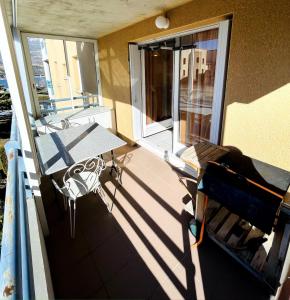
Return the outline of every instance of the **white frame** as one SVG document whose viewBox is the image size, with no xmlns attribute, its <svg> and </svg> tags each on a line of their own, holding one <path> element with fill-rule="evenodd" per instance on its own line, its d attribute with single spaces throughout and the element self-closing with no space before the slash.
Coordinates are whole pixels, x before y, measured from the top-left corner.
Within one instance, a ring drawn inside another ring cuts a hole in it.
<svg viewBox="0 0 290 300">
<path fill-rule="evenodd" d="M 34 97 L 33 98 L 36 110 L 37 117 L 41 116 L 40 108 L 34 83 L 34 79 L 32 65 L 30 55 L 27 38 L 30 37 L 48 39 L 57 39 L 65 41 L 72 41 L 89 42 L 94 44 L 95 58 L 96 69 L 97 81 L 97 90 L 99 105 L 103 105 L 103 101 L 101 83 L 99 63 L 98 49 L 98 45 L 97 40 L 90 39 L 77 37 L 72 37 L 56 35 L 43 34 L 26 32 L 21 32 L 21 37 L 27 66 L 30 82 L 32 93 Z"/>
<path fill-rule="evenodd" d="M 138 44 L 129 43 L 128 47 L 129 57 L 130 77 L 131 97 L 132 117 L 133 137 L 135 141 L 142 139 L 142 101 L 141 99 L 142 95 L 141 78 L 140 74 L 141 74 L 141 54 L 138 48 Z"/>
<path fill-rule="evenodd" d="M 222 111 L 225 82 L 225 75 L 227 59 L 228 37 L 230 21 L 226 20 L 219 23 L 218 44 L 217 51 L 216 74 L 214 86 L 214 93 L 213 104 L 212 113 L 213 111 L 212 117 L 212 121 L 210 133 L 210 141 L 215 144 L 219 143 L 220 132 Z"/>
<path fill-rule="evenodd" d="M 148 40 L 138 43 L 139 46 L 145 45 L 151 43 L 159 42 L 174 38 L 176 38 L 204 31 L 216 28 L 218 27 L 220 22 L 219 23 L 215 23 L 210 25 L 205 26 L 196 28 L 197 29 L 191 29 L 177 33 L 175 33 L 163 36 L 159 38 Z"/>
<path fill-rule="evenodd" d="M 143 132 L 142 137 L 146 137 L 157 133 L 168 129 L 173 127 L 173 118 L 169 118 L 160 122 L 154 122 L 148 125 L 146 123 L 146 116 L 147 118 L 146 109 L 146 90 L 145 69 L 145 50 L 141 49 L 141 71 L 142 93 L 141 91 L 142 97 L 142 126 Z"/>
<path fill-rule="evenodd" d="M 179 140 L 179 130 L 180 126 L 179 115 L 179 88 L 180 68 L 180 51 L 175 51 L 174 56 L 174 72 L 173 77 L 174 75 L 173 94 L 173 150 L 172 148 L 173 153 L 176 153 L 185 147 L 184 145 L 178 142 Z"/>
<path fill-rule="evenodd" d="M 29 115 L 30 122 L 32 125 L 37 114 L 37 110 L 33 99 L 34 97 L 32 93 L 32 91 L 30 87 L 30 83 L 29 74 L 27 68 L 26 63 L 23 46 L 21 38 L 21 34 L 19 30 L 14 28 L 13 29 L 13 37 L 15 49 L 15 51 L 17 58 L 18 66 L 22 82 L 25 99 L 27 106 L 27 108 Z"/>
</svg>

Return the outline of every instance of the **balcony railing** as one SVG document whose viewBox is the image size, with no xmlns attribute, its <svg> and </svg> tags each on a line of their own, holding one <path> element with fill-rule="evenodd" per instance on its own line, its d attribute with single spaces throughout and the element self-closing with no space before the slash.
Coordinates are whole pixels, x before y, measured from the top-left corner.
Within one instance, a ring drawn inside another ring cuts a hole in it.
<svg viewBox="0 0 290 300">
<path fill-rule="evenodd" d="M 63 98 L 55 99 L 53 98 L 45 100 L 40 102 L 41 112 L 43 114 L 47 114 L 62 111 L 80 108 L 85 108 L 93 106 L 98 106 L 99 104 L 98 97 L 100 96 L 96 95 L 90 95 L 86 96 L 78 96 L 71 98 Z M 69 103 L 69 105 L 65 105 L 65 102 Z M 64 103 L 63 105 L 59 103 Z"/>
<path fill-rule="evenodd" d="M 1 298 L 20 299 L 31 299 L 33 291 L 32 282 L 31 278 L 32 274 L 30 267 L 30 257 L 28 245 L 29 241 L 28 236 L 28 229 L 26 199 L 31 197 L 31 192 L 28 186 L 21 152 L 19 136 L 15 116 L 12 121 L 10 141 L 5 146 L 8 162 L 8 170 L 4 214 L 3 234 L 0 267 L 0 292 Z"/>
</svg>

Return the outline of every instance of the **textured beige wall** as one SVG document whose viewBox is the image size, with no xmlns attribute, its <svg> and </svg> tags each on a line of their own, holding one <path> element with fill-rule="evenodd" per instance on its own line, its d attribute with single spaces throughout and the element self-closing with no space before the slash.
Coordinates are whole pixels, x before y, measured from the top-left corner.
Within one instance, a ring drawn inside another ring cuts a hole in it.
<svg viewBox="0 0 290 300">
<path fill-rule="evenodd" d="M 54 94 L 54 98 L 66 98 L 70 96 L 69 86 L 67 80 L 67 74 L 65 57 L 63 45 L 63 40 L 47 39 L 45 41 L 49 63 L 50 73 L 53 86 Z"/>
<path fill-rule="evenodd" d="M 45 42 L 47 51 L 50 70 L 54 93 L 53 98 L 59 99 L 60 98 L 71 98 L 71 90 L 74 97 L 81 96 L 81 88 L 80 75 L 78 63 L 78 55 L 77 51 L 76 42 L 72 41 L 66 41 L 66 46 L 68 66 L 66 64 L 65 53 L 64 51 L 63 40 L 49 39 L 45 39 Z M 63 108 L 61 107 L 71 106 L 71 100 L 67 101 L 59 102 L 55 103 L 57 108 Z M 71 82 L 71 87 L 70 89 L 67 73 L 67 67 L 69 67 L 70 76 Z M 82 105 L 84 100 L 74 100 L 74 105 Z"/>
<path fill-rule="evenodd" d="M 289 53 L 290 45 L 289 31 L 290 25 L 290 6 L 288 0 L 271 1 L 267 0 L 234 1 L 226 0 L 220 1 L 205 0 L 201 1 L 194 1 L 168 12 L 170 20 L 170 29 L 165 31 L 158 30 L 154 25 L 154 17 L 99 39 L 99 54 L 103 95 L 106 104 L 110 105 L 116 109 L 118 132 L 132 140 L 132 120 L 130 98 L 130 85 L 128 55 L 128 41 L 145 40 L 150 37 L 164 35 L 169 33 L 212 23 L 228 15 L 233 15 L 230 45 L 228 71 L 227 75 L 222 136 L 222 144 L 237 146 L 243 153 L 286 169 L 290 170 L 290 57 Z"/>
</svg>

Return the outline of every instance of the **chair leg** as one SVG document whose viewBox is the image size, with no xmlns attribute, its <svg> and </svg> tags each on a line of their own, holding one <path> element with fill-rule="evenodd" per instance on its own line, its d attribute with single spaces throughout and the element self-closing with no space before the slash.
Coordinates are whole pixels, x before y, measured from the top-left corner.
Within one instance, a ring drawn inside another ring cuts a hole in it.
<svg viewBox="0 0 290 300">
<path fill-rule="evenodd" d="M 76 211 L 76 201 L 74 200 L 69 199 L 69 204 L 70 220 L 70 230 L 71 238 L 75 238 L 75 227 Z"/>
<path fill-rule="evenodd" d="M 68 200 L 66 196 L 64 195 L 63 195 L 64 209 L 66 212 L 67 210 L 68 204 Z"/>
</svg>

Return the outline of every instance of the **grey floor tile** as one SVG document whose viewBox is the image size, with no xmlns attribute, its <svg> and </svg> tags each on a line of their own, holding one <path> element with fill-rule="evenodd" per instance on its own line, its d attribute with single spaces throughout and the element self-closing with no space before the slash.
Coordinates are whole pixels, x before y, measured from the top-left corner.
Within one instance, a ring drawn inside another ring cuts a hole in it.
<svg viewBox="0 0 290 300">
<path fill-rule="evenodd" d="M 87 256 L 87 257 L 75 264 L 71 264 L 71 265 L 65 268 L 61 268 L 52 274 L 56 297 L 59 298 L 66 298 L 77 299 L 89 297 L 93 293 L 97 290 L 101 288 L 103 284 L 93 261 L 91 257 Z"/>
<path fill-rule="evenodd" d="M 152 293 L 158 285 L 158 283 L 143 261 L 139 258 L 135 258 L 124 268 L 118 273 L 109 281 L 105 285 L 111 298 L 136 299 L 148 299 Z"/>
<path fill-rule="evenodd" d="M 130 260 L 134 259 L 137 254 L 136 253 L 133 246 L 129 240 L 124 233 L 121 232 L 108 239 L 91 254 L 95 262 L 101 276 L 104 281 L 108 281 L 113 277 L 130 262 Z"/>
</svg>

